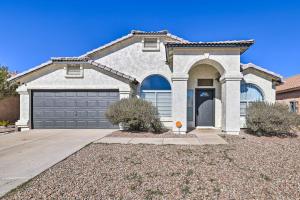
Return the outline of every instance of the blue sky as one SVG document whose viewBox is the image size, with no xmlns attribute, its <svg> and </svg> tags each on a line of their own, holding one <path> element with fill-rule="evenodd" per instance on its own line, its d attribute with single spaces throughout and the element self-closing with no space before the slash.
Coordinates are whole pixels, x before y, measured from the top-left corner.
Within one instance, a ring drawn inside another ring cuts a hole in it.
<svg viewBox="0 0 300 200">
<path fill-rule="evenodd" d="M 0 64 L 9 66 L 11 70 L 23 71 L 48 60 L 50 57 L 61 56 L 77 56 L 128 33 L 133 29 L 152 31 L 167 29 L 172 33 L 191 41 L 208 41 L 242 39 L 255 39 L 256 43 L 243 55 L 241 61 L 245 63 L 252 62 L 282 75 L 286 77 L 300 73 L 300 1 L 269 1 L 265 0 L 251 1 L 244 0 L 234 1 L 210 1 L 206 0 L 188 1 L 155 1 L 121 1 L 111 0 L 107 1 L 69 0 L 0 0 Z"/>
</svg>

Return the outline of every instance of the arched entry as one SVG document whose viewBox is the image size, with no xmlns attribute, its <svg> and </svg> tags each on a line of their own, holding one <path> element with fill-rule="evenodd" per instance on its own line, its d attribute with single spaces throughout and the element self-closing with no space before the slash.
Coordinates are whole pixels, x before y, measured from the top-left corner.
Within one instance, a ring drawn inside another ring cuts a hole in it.
<svg viewBox="0 0 300 200">
<path fill-rule="evenodd" d="M 187 99 L 188 97 L 187 110 L 187 119 L 189 127 L 216 127 L 221 128 L 222 120 L 222 115 L 221 92 L 221 84 L 219 80 L 220 78 L 225 72 L 224 68 L 217 62 L 213 60 L 207 59 L 202 60 L 198 61 L 190 67 L 189 72 L 188 70 L 189 77 L 187 86 L 188 90 Z"/>
</svg>

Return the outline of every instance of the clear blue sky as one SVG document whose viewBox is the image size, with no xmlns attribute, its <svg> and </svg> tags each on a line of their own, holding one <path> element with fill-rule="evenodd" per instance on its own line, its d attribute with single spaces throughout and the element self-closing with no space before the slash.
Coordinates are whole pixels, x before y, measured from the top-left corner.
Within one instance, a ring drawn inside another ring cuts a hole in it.
<svg viewBox="0 0 300 200">
<path fill-rule="evenodd" d="M 264 0 L 250 1 L 244 0 L 232 1 L 228 0 L 220 1 L 207 0 L 187 1 L 158 1 L 154 0 L 148 1 L 121 1 L 109 0 L 105 1 L 73 0 L 0 0 L 0 64 L 9 66 L 11 70 L 23 71 L 48 60 L 52 56 L 77 56 L 126 34 L 133 29 L 152 31 L 167 29 L 172 33 L 191 41 L 208 41 L 242 39 L 255 39 L 256 43 L 247 52 L 242 55 L 242 63 L 252 62 L 287 77 L 300 72 L 300 1 L 270 1 Z"/>
</svg>

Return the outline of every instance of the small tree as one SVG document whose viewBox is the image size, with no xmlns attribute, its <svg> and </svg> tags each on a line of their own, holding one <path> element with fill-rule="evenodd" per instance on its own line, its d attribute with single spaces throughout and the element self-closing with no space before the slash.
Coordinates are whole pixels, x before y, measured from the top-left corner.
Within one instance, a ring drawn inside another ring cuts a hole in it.
<svg viewBox="0 0 300 200">
<path fill-rule="evenodd" d="M 0 66 L 0 99 L 8 96 L 12 96 L 17 95 L 16 88 L 17 88 L 17 84 L 12 84 L 7 81 L 11 76 L 11 74 L 9 72 L 8 67 L 2 66 Z"/>
<path fill-rule="evenodd" d="M 281 136 L 294 135 L 299 130 L 300 124 L 300 116 L 295 113 L 289 111 L 288 106 L 283 104 L 276 103 L 256 102 L 250 105 L 247 111 L 246 120 L 246 124 L 248 129 L 253 133 L 257 135 L 272 135 Z"/>
<path fill-rule="evenodd" d="M 127 99 L 123 99 L 111 105 L 106 112 L 106 116 L 112 124 L 116 125 L 121 124 L 130 131 L 145 131 L 160 132 L 163 130 L 163 126 L 157 114 L 157 110 L 151 103 L 141 99 L 135 98 L 131 98 Z"/>
</svg>

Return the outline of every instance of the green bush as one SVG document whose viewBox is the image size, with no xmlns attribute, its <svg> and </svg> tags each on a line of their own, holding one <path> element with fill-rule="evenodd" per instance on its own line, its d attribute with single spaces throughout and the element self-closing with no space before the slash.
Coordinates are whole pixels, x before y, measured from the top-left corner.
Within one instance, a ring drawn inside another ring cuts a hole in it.
<svg viewBox="0 0 300 200">
<path fill-rule="evenodd" d="M 263 135 L 274 136 L 296 136 L 296 132 L 299 130 L 300 124 L 300 116 L 295 113 L 290 112 L 287 105 L 276 103 L 256 102 L 251 104 L 247 110 L 246 121 L 246 125 L 250 132 L 259 136 Z"/>
<path fill-rule="evenodd" d="M 106 112 L 106 116 L 112 124 L 116 125 L 121 124 L 126 129 L 130 131 L 149 131 L 159 133 L 157 132 L 162 132 L 164 128 L 157 114 L 157 110 L 151 103 L 141 99 L 135 98 L 131 98 L 127 99 L 123 99 L 111 105 Z"/>
<path fill-rule="evenodd" d="M 11 123 L 9 121 L 5 120 L 1 120 L 0 122 L 0 126 L 4 126 L 6 127 Z"/>
</svg>

